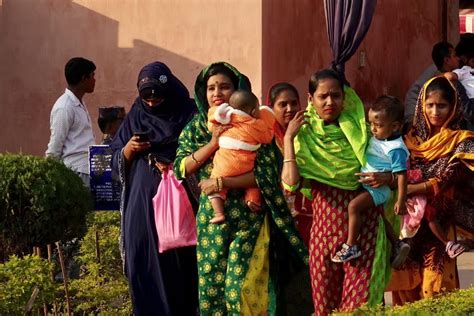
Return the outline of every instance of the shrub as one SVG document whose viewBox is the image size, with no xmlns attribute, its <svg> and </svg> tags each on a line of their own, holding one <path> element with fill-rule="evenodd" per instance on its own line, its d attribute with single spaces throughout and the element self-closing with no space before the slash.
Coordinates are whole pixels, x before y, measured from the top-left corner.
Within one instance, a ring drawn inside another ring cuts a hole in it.
<svg viewBox="0 0 474 316">
<path fill-rule="evenodd" d="M 364 306 L 350 313 L 341 312 L 332 314 L 341 316 L 344 315 L 405 315 L 470 315 L 474 314 L 474 287 L 472 288 L 455 291 L 445 294 L 441 294 L 435 297 L 421 300 L 408 304 L 402 306 L 388 307 L 379 306 L 370 308 Z"/>
<path fill-rule="evenodd" d="M 123 274 L 122 263 L 119 248 L 120 222 L 120 214 L 117 212 L 94 212 L 89 215 L 87 220 L 89 229 L 84 237 L 80 242 L 80 254 L 76 259 L 81 265 L 81 274 L 79 279 L 71 280 L 71 292 L 73 296 L 73 304 L 74 312 L 84 314 L 103 314 L 118 315 L 116 314 L 129 315 L 132 313 L 127 281 Z M 98 236 L 100 253 L 100 264 L 98 261 L 96 245 L 96 235 Z"/>
<path fill-rule="evenodd" d="M 35 287 L 38 287 L 39 293 L 32 308 L 39 308 L 43 303 L 50 304 L 53 300 L 56 288 L 55 284 L 51 281 L 50 276 L 52 269 L 52 265 L 45 260 L 37 256 L 28 255 L 22 258 L 15 256 L 11 256 L 9 260 L 5 263 L 0 265 L 0 315 L 21 315 Z"/>
<path fill-rule="evenodd" d="M 86 213 L 92 209 L 91 197 L 88 189 L 84 187 L 80 178 L 63 164 L 55 159 L 16 154 L 0 154 L 0 255 L 29 252 L 33 246 L 51 244 L 59 240 L 66 241 L 83 235 L 86 229 L 85 222 Z"/>
</svg>

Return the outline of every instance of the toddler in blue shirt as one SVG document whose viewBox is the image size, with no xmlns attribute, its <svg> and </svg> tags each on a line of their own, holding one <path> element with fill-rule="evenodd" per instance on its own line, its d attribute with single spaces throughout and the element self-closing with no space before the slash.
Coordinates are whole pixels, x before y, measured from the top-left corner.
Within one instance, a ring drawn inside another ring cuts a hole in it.
<svg viewBox="0 0 474 316">
<path fill-rule="evenodd" d="M 397 215 L 407 214 L 406 204 L 407 194 L 407 163 L 409 156 L 409 152 L 404 143 L 400 133 L 403 124 L 404 114 L 404 108 L 398 99 L 388 96 L 380 96 L 369 110 L 368 117 L 373 135 L 369 142 L 365 155 L 367 163 L 361 168 L 361 172 L 390 172 L 396 176 L 398 187 L 398 195 L 394 210 Z M 332 258 L 332 262 L 345 262 L 359 257 L 362 253 L 357 244 L 361 226 L 361 213 L 377 206 L 382 205 L 390 198 L 391 188 L 387 185 L 376 188 L 364 185 L 364 189 L 348 204 L 349 223 L 347 240 Z M 396 256 L 391 266 L 397 267 L 404 263 L 411 246 L 397 239 L 390 226 L 386 225 L 388 237 L 395 247 Z"/>
</svg>

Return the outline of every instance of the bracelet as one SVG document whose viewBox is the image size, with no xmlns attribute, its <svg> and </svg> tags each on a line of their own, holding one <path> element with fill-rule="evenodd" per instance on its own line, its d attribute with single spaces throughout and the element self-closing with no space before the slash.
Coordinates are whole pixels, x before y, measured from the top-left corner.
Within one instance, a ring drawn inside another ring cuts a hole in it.
<svg viewBox="0 0 474 316">
<path fill-rule="evenodd" d="M 438 185 L 438 181 L 436 179 L 432 178 L 428 179 L 428 181 L 431 185 L 433 189 L 433 192 L 435 196 L 439 194 L 440 192 L 439 186 Z"/>
<path fill-rule="evenodd" d="M 284 163 L 289 162 L 296 162 L 296 159 L 284 159 L 283 161 Z"/>
<path fill-rule="evenodd" d="M 222 177 L 217 177 L 215 178 L 216 182 L 215 184 L 216 188 L 216 192 L 219 192 L 223 190 L 223 186 Z"/>
<path fill-rule="evenodd" d="M 424 194 L 426 195 L 428 193 L 427 184 L 426 182 L 423 182 L 424 186 Z"/>
<path fill-rule="evenodd" d="M 194 151 L 191 155 L 191 157 L 194 162 L 194 163 L 199 164 L 201 164 L 201 162 L 196 159 L 194 155 L 195 153 Z"/>
</svg>

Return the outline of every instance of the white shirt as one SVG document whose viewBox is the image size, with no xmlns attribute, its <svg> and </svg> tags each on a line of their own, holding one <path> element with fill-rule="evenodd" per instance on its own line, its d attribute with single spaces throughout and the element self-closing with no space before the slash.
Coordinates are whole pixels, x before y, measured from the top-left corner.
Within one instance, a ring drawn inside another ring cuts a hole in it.
<svg viewBox="0 0 474 316">
<path fill-rule="evenodd" d="M 77 172 L 89 174 L 89 164 L 88 159 L 89 145 L 94 145 L 95 141 L 91 124 L 91 119 L 85 104 L 80 101 L 69 89 L 66 89 L 64 94 L 59 97 L 52 109 L 50 117 L 50 123 L 51 137 L 46 152 L 46 156 L 52 156 L 61 159 L 67 167 Z"/>
<path fill-rule="evenodd" d="M 457 74 L 458 78 L 458 79 L 464 87 L 466 91 L 467 96 L 471 99 L 473 99 L 474 97 L 474 69 L 469 66 L 466 65 L 459 69 L 456 69 L 452 71 Z"/>
</svg>

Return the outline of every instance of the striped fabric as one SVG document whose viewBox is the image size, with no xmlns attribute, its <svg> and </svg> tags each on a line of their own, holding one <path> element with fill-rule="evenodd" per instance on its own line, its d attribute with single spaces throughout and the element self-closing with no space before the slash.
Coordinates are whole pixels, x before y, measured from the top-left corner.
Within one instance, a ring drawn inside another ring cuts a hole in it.
<svg viewBox="0 0 474 316">
<path fill-rule="evenodd" d="M 466 14 L 464 15 L 459 15 L 459 24 L 460 22 L 459 29 L 461 34 L 466 33 L 473 33 L 474 31 L 474 26 L 473 28 L 474 20 L 474 14 Z"/>
</svg>

